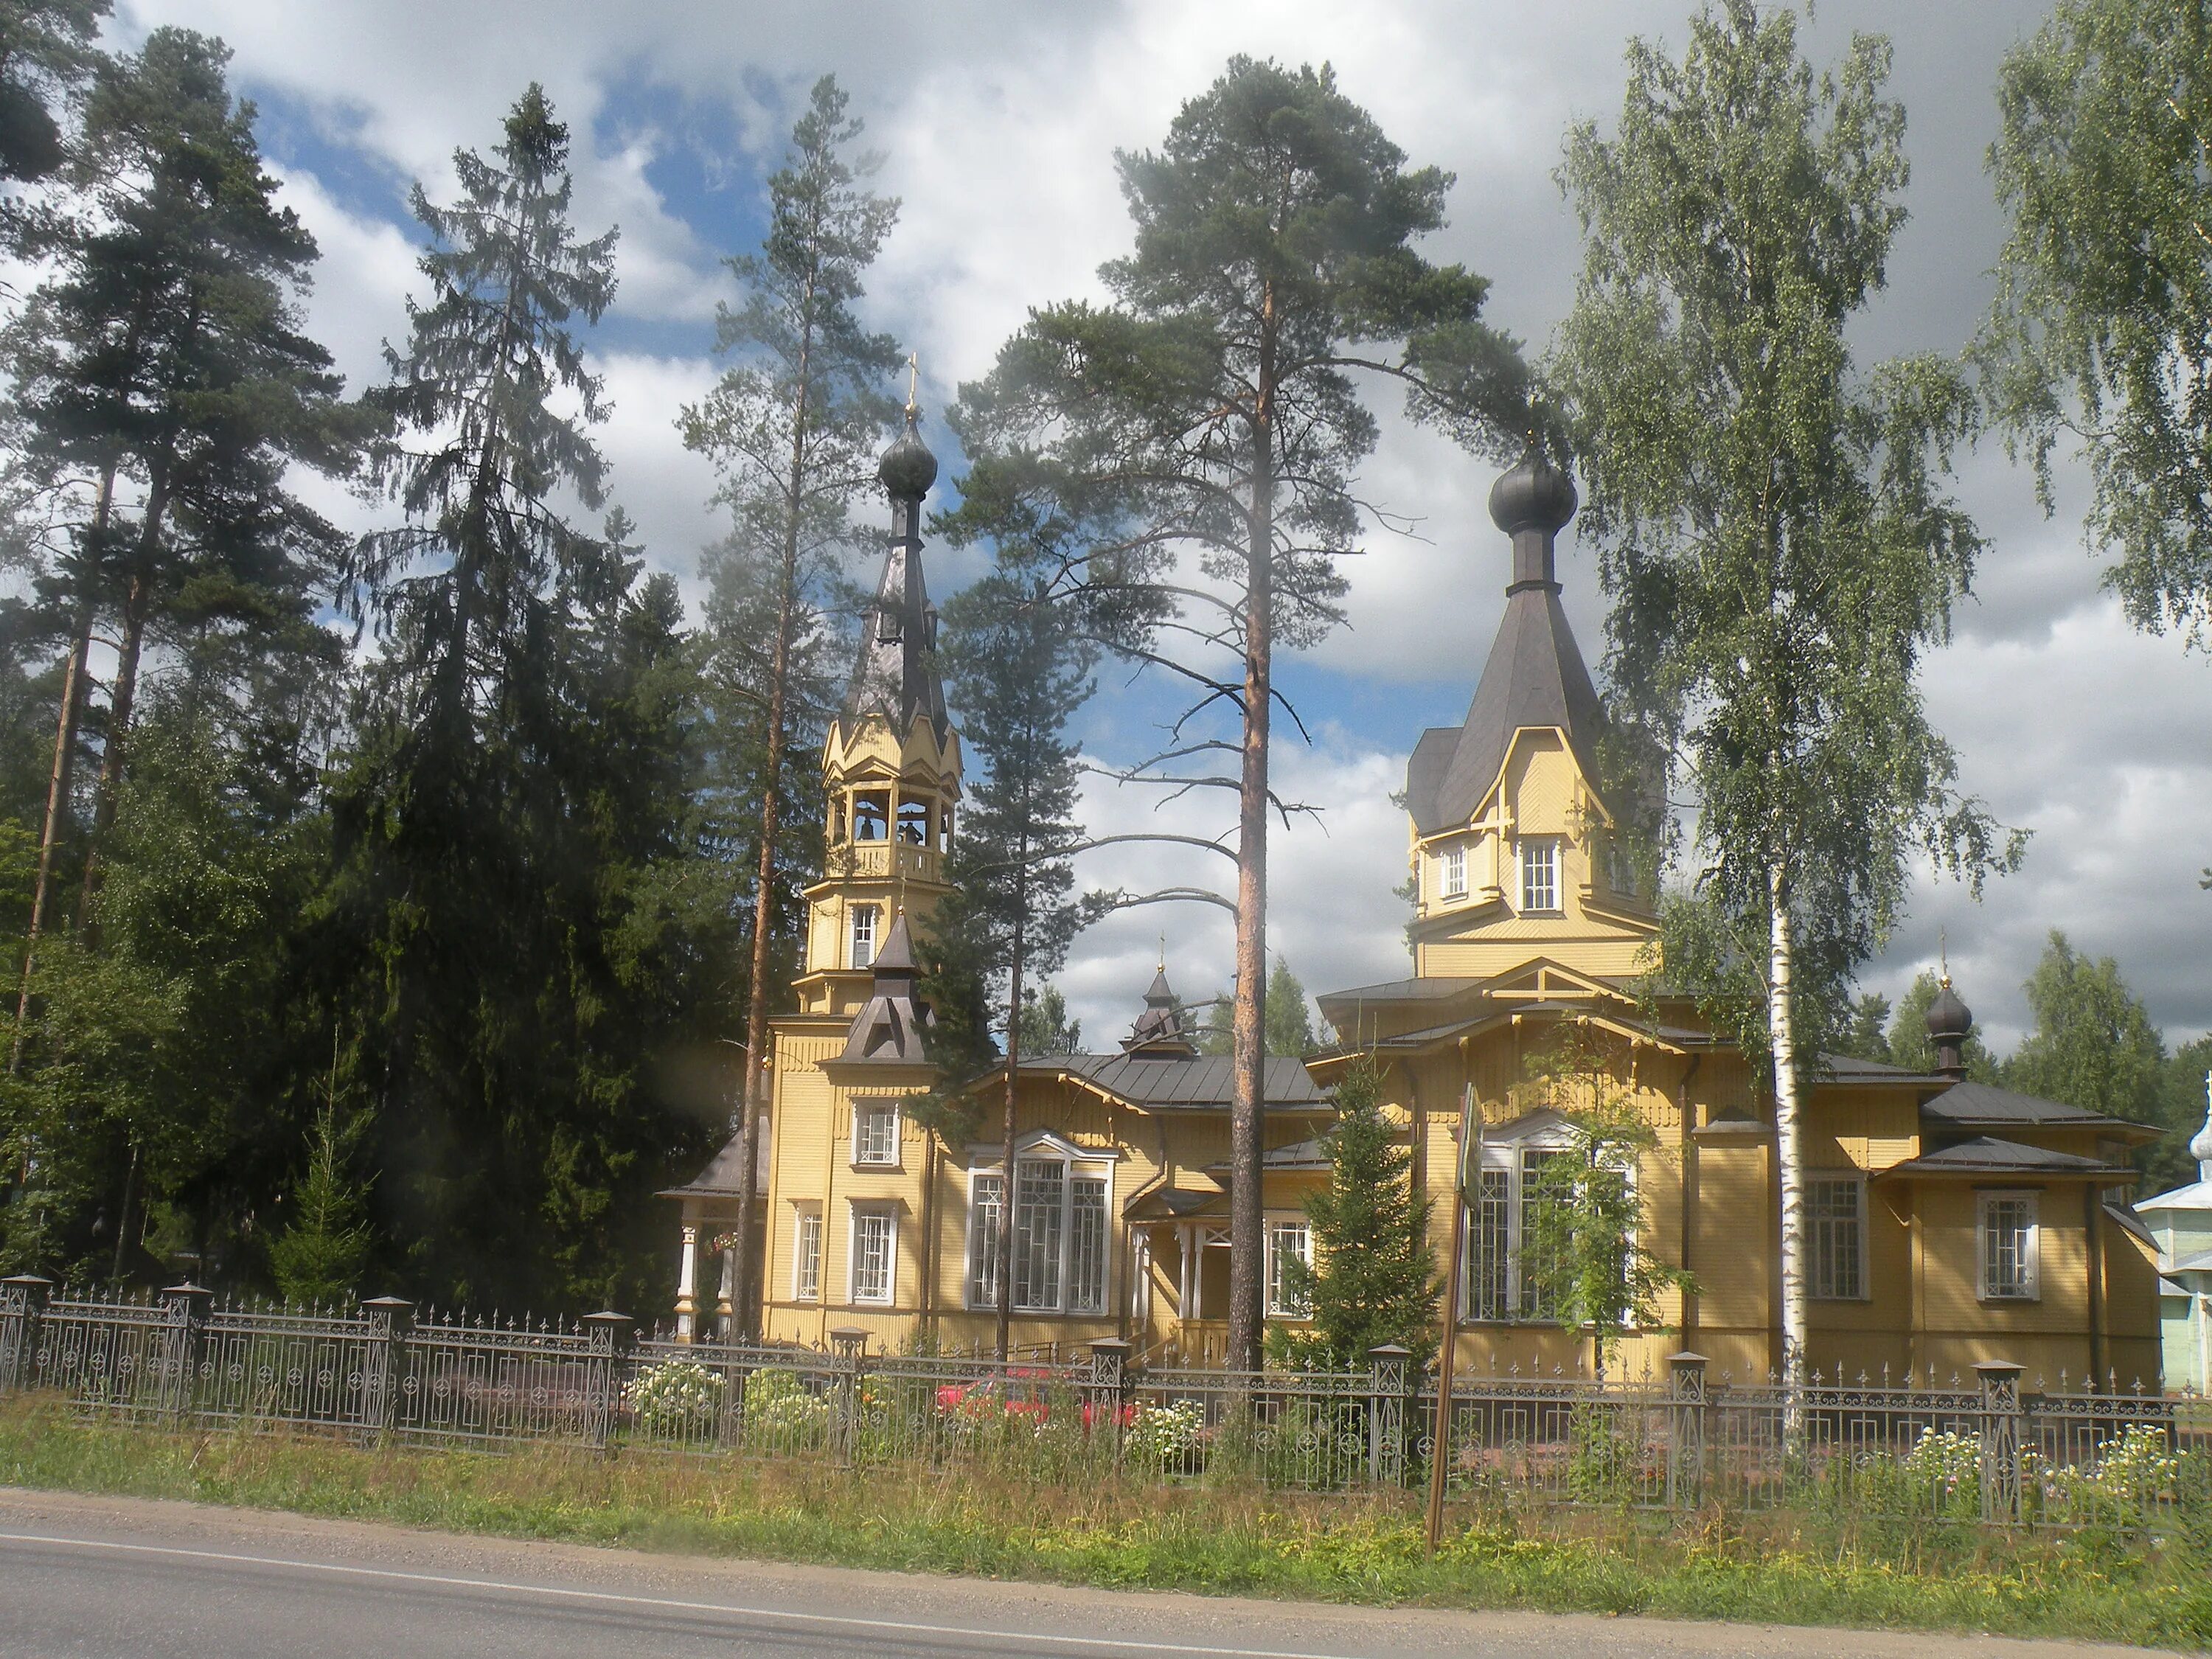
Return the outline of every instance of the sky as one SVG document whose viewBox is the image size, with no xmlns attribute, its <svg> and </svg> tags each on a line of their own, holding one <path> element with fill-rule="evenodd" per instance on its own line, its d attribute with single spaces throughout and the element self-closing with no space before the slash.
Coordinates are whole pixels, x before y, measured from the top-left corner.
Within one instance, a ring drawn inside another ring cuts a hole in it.
<svg viewBox="0 0 2212 1659">
<path fill-rule="evenodd" d="M 1491 316 L 1540 356 L 1572 301 L 1578 230 L 1553 177 L 1570 122 L 1614 119 L 1632 35 L 1680 46 L 1686 0 L 1585 0 L 1551 9 L 1484 0 L 939 0 L 929 5 L 799 0 L 701 5 L 695 0 L 118 0 L 112 38 L 126 46 L 170 23 L 225 39 L 271 167 L 324 252 L 308 319 L 357 390 L 381 375 L 380 343 L 404 337 L 407 296 L 422 293 L 409 189 L 449 195 L 456 147 L 489 149 L 506 107 L 535 79 L 573 129 L 579 232 L 620 225 L 618 301 L 590 343 L 614 409 L 599 437 L 652 561 L 695 586 L 699 550 L 717 534 L 708 468 L 677 441 L 673 416 L 713 382 L 713 307 L 732 291 L 719 262 L 759 242 L 769 174 L 812 81 L 835 71 L 886 159 L 878 186 L 903 205 L 861 308 L 917 354 L 927 410 L 982 372 L 1030 306 L 1100 292 L 1095 270 L 1128 245 L 1113 151 L 1158 144 L 1176 110 L 1237 53 L 1335 65 L 1341 85 L 1412 158 L 1455 173 L 1448 227 L 1422 250 L 1492 278 Z M 1928 876 L 1864 984 L 1894 997 L 1940 954 L 2000 1053 L 2027 1024 L 2021 985 L 2053 927 L 2090 954 L 2111 954 L 2172 1039 L 2212 1029 L 2212 896 L 2196 884 L 2212 849 L 2212 659 L 2128 627 L 2082 538 L 2080 470 L 2062 470 L 2057 514 L 2043 514 L 2027 475 L 1993 445 L 1964 459 L 1956 490 L 1991 542 L 1969 600 L 1924 672 L 1929 711 L 1958 751 L 1962 786 L 2032 837 L 2022 867 L 1973 896 Z M 1270 944 L 1316 992 L 1402 976 L 1406 826 L 1390 798 L 1422 727 L 1461 720 L 1502 606 L 1508 550 L 1482 507 L 1496 469 L 1378 406 L 1384 432 L 1361 486 L 1411 530 L 1375 526 L 1349 570 L 1348 626 L 1282 671 L 1312 742 L 1281 737 L 1274 761 L 1284 792 L 1326 810 L 1276 833 L 1271 860 Z M 1963 346 L 1986 309 L 2003 227 L 1984 169 L 1997 62 L 2047 9 L 2030 0 L 1938 5 L 1823 0 L 1804 40 L 1815 63 L 1832 62 L 1856 31 L 1890 36 L 1914 172 L 1888 289 L 1855 332 L 1860 360 Z M 1232 938 L 1225 914 L 1188 904 L 1127 912 L 1085 935 L 1060 979 L 1092 1046 L 1123 1034 L 1163 948 L 1179 990 L 1197 998 L 1227 983 Z M 1154 746 L 1164 696 L 1111 670 L 1083 724 L 1086 750 L 1102 762 L 1133 760 Z M 1094 780 L 1085 802 L 1092 830 L 1222 831 L 1225 803 L 1188 799 L 1164 810 L 1151 794 Z M 1153 849 L 1106 848 L 1080 867 L 1088 884 L 1144 888 L 1216 874 Z M 1602 654 L 1604 602 L 1571 527 L 1561 544 L 1566 608 L 1594 668 Z M 939 596 L 974 574 L 973 560 L 933 550 L 929 578 Z M 957 454 L 933 418 L 924 428 L 957 481 Z M 386 508 L 341 499 L 333 508 L 365 526 Z"/>
</svg>

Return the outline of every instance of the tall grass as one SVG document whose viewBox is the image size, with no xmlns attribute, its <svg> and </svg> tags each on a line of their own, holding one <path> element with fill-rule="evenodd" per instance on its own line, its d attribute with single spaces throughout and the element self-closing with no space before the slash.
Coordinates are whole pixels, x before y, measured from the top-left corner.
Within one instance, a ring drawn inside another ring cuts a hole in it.
<svg viewBox="0 0 2212 1659">
<path fill-rule="evenodd" d="M 954 1472 L 870 1470 L 863 1478 L 817 1461 L 613 1455 L 550 1446 L 506 1453 L 365 1449 L 335 1438 L 299 1434 L 167 1434 L 80 1420 L 51 1401 L 0 1406 L 0 1482 L 23 1486 L 187 1499 L 483 1534 L 722 1555 L 1102 1585 L 1377 1603 L 1594 1612 L 1769 1622 L 1981 1630 L 2194 1648 L 2212 1644 L 2212 1537 L 2185 1536 L 2164 1544 L 2094 1529 L 2063 1540 L 1987 1532 L 1970 1523 L 1905 1526 L 1709 1511 L 1680 1526 L 1625 1510 L 1543 1516 L 1498 1508 L 1458 1516 L 1436 1560 L 1425 1559 L 1415 1499 L 1396 1492 L 1361 1498 L 1296 1498 L 1230 1479 L 1174 1487 L 1107 1479 L 1047 1485 L 968 1467 Z"/>
</svg>

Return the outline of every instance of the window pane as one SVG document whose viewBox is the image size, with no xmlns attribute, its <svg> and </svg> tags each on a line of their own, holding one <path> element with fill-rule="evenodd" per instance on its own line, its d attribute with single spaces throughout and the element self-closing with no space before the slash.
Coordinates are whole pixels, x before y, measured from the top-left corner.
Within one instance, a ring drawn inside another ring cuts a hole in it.
<svg viewBox="0 0 2212 1659">
<path fill-rule="evenodd" d="M 876 946 L 877 908 L 873 906 L 857 906 L 850 912 L 850 966 L 854 969 L 868 968 L 873 962 Z"/>
<path fill-rule="evenodd" d="M 854 1115 L 854 1161 L 861 1164 L 886 1164 L 895 1162 L 896 1149 L 896 1107 L 872 1105 L 865 1107 L 856 1106 Z"/>
<path fill-rule="evenodd" d="M 1992 1198 L 1984 1200 L 1983 1234 L 1984 1294 L 1992 1298 L 2026 1297 L 2033 1296 L 2033 1231 L 2035 1223 L 2034 1201 L 2027 1197 Z"/>
<path fill-rule="evenodd" d="M 1310 1234 L 1306 1223 L 1286 1220 L 1268 1224 L 1268 1254 L 1267 1311 L 1270 1316 L 1301 1319 L 1310 1316 L 1308 1297 L 1291 1284 L 1285 1263 L 1292 1256 L 1301 1262 L 1310 1262 Z"/>
<path fill-rule="evenodd" d="M 1862 1187 L 1856 1179 L 1822 1179 L 1807 1182 L 1806 1209 L 1812 1296 L 1825 1299 L 1856 1299 L 1863 1295 L 1863 1233 L 1860 1211 Z"/>
<path fill-rule="evenodd" d="M 981 1308 L 996 1308 L 998 1297 L 998 1261 L 1000 1225 L 1002 1222 L 1004 1180 L 999 1174 L 979 1174 L 975 1177 L 969 1224 L 970 1305 Z"/>
<path fill-rule="evenodd" d="M 1107 1182 L 1103 1178 L 1078 1177 L 1073 1182 L 1071 1193 L 1070 1310 L 1080 1313 L 1102 1313 L 1107 1306 L 1108 1222 Z"/>
<path fill-rule="evenodd" d="M 819 1298 L 822 1246 L 822 1218 L 818 1212 L 800 1212 L 796 1218 L 793 1293 L 795 1299 L 811 1301 Z"/>
<path fill-rule="evenodd" d="M 1455 847 L 1447 850 L 1443 857 L 1443 893 L 1448 896 L 1463 896 L 1466 891 L 1466 855 L 1464 848 Z"/>
<path fill-rule="evenodd" d="M 1017 1306 L 1034 1310 L 1057 1310 L 1060 1304 L 1060 1282 L 1065 1192 L 1066 1166 L 1054 1160 L 1025 1160 L 1019 1163 L 1017 1181 L 1014 1300 Z"/>
<path fill-rule="evenodd" d="M 1541 1172 L 1546 1165 L 1563 1154 L 1553 1150 L 1526 1149 L 1521 1154 L 1520 1235 L 1517 1265 L 1520 1317 L 1533 1320 L 1553 1318 L 1557 1302 L 1555 1285 L 1561 1265 L 1543 1250 L 1532 1221 L 1544 1204 L 1559 1200 L 1547 1199 L 1542 1191 Z"/>
<path fill-rule="evenodd" d="M 857 1302 L 889 1302 L 890 1292 L 894 1218 L 886 1212 L 860 1212 L 856 1217 L 854 1236 L 854 1298 Z"/>
<path fill-rule="evenodd" d="M 1467 1231 L 1467 1259 L 1462 1270 L 1468 1288 L 1464 1316 L 1478 1320 L 1504 1320 L 1513 1316 L 1510 1290 L 1510 1175 L 1506 1170 L 1480 1170 Z"/>
<path fill-rule="evenodd" d="M 1521 842 L 1522 886 L 1522 909 L 1547 911 L 1559 908 L 1558 842 L 1551 839 L 1528 838 Z"/>
</svg>

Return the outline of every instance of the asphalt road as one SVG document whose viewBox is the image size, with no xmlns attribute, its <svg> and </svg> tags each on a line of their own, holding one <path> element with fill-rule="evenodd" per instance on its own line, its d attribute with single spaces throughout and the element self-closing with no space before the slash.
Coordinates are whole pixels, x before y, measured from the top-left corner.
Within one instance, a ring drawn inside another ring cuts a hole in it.
<svg viewBox="0 0 2212 1659">
<path fill-rule="evenodd" d="M 1734 1656 L 1760 1659 L 1838 1654 L 1899 1656 L 2118 1655 L 2133 1650 L 2065 1644 L 1534 1615 L 1380 1611 L 1175 1595 L 1136 1595 L 738 1562 L 447 1535 L 178 1504 L 82 1498 L 0 1488 L 0 1656 L 101 1659 L 659 1659 L 662 1656 L 1054 1656 L 1058 1659 L 1414 1659 Z"/>
</svg>

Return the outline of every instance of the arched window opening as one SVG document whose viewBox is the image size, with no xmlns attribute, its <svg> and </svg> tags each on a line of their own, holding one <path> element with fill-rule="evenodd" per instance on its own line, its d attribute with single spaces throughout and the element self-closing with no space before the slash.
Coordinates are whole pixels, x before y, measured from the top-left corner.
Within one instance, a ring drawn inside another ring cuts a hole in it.
<svg viewBox="0 0 2212 1659">
<path fill-rule="evenodd" d="M 872 791 L 857 794 L 854 800 L 853 840 L 857 842 L 881 842 L 888 839 L 890 801 L 887 791 Z"/>
</svg>

